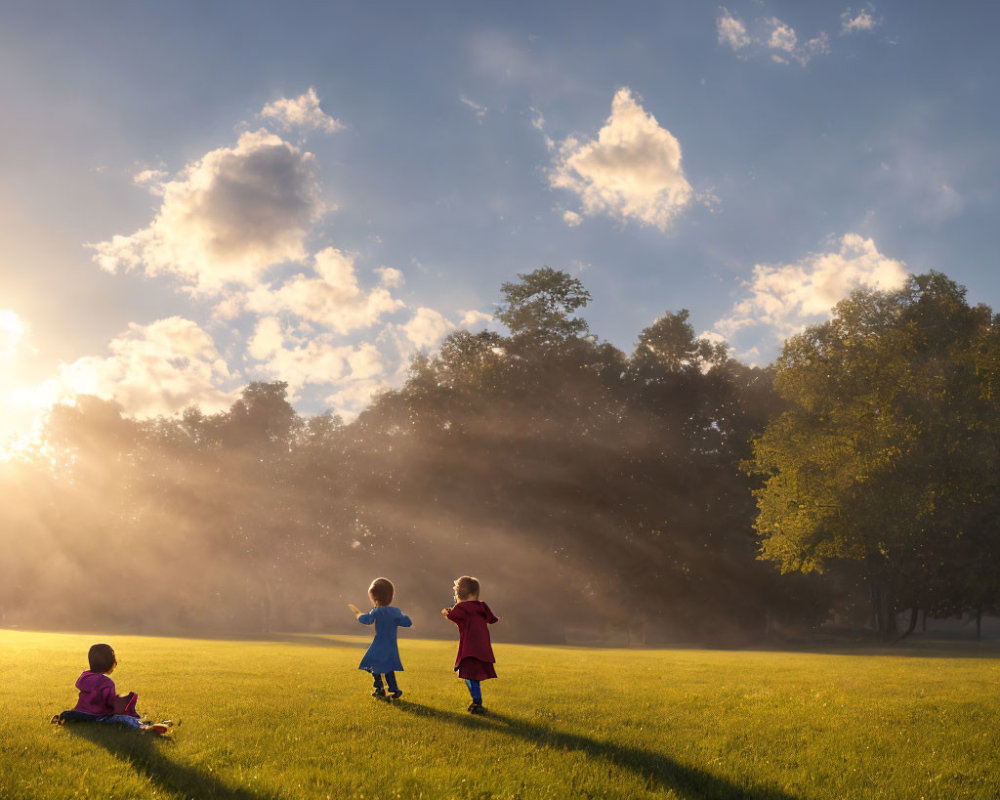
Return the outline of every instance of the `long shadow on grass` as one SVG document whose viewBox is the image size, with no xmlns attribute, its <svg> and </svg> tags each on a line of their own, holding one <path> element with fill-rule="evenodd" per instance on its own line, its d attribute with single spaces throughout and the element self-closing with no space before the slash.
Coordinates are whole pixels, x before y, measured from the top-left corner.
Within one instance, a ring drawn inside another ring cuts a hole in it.
<svg viewBox="0 0 1000 800">
<path fill-rule="evenodd" d="M 67 730 L 100 746 L 164 789 L 200 800 L 278 800 L 276 795 L 263 794 L 242 788 L 231 788 L 215 777 L 191 767 L 179 764 L 166 757 L 161 750 L 171 745 L 170 741 L 139 733 L 133 730 L 91 723 L 79 723 L 65 726 Z"/>
<path fill-rule="evenodd" d="M 392 704 L 401 710 L 422 717 L 439 720 L 480 732 L 491 731 L 517 737 L 537 745 L 557 750 L 572 750 L 630 771 L 662 790 L 673 790 L 689 800 L 797 800 L 793 796 L 777 788 L 762 786 L 741 787 L 703 770 L 681 764 L 663 755 L 639 748 L 604 742 L 581 735 L 559 731 L 492 711 L 481 717 L 458 714 L 399 699 Z"/>
</svg>

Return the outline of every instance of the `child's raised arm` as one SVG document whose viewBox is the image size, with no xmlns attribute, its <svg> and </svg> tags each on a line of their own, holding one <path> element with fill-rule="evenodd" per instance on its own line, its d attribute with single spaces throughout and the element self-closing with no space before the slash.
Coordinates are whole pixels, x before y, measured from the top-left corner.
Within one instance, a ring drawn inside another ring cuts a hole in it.
<svg viewBox="0 0 1000 800">
<path fill-rule="evenodd" d="M 358 607 L 351 603 L 349 603 L 348 606 L 352 613 L 358 618 L 364 614 Z"/>
</svg>

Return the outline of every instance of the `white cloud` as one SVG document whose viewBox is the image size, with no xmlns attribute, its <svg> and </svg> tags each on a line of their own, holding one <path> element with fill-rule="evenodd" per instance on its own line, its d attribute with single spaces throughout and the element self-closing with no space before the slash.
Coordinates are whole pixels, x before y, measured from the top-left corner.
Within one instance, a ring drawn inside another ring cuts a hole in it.
<svg viewBox="0 0 1000 800">
<path fill-rule="evenodd" d="M 276 317 L 263 317 L 258 321 L 253 334 L 248 342 L 247 352 L 257 363 L 251 368 L 264 373 L 269 377 L 286 381 L 289 385 L 290 394 L 294 399 L 305 385 L 331 385 L 346 379 L 371 379 L 384 371 L 381 355 L 373 344 L 363 343 L 357 345 L 337 344 L 330 334 L 304 336 L 294 334 Z"/>
<path fill-rule="evenodd" d="M 855 13 L 851 8 L 843 12 L 841 16 L 842 27 L 841 28 L 841 35 L 845 35 L 856 32 L 873 30 L 879 25 L 879 21 L 872 14 L 873 9 L 870 7 Z"/>
<path fill-rule="evenodd" d="M 800 63 L 804 65 L 808 61 L 802 61 L 803 57 L 811 58 L 812 56 L 829 54 L 830 50 L 829 45 L 829 37 L 825 32 L 821 32 L 818 36 L 806 42 L 799 56 Z"/>
<path fill-rule="evenodd" d="M 738 51 L 749 46 L 751 42 L 746 26 L 740 19 L 732 15 L 727 9 L 722 8 L 716 21 L 717 25 L 718 43 L 730 46 L 734 51 Z"/>
<path fill-rule="evenodd" d="M 324 401 L 332 410 L 346 421 L 351 421 L 370 403 L 375 394 L 386 388 L 385 384 L 375 380 L 359 380 L 347 382 L 337 391 L 326 397 Z"/>
<path fill-rule="evenodd" d="M 138 186 L 142 186 L 146 188 L 154 194 L 161 195 L 164 193 L 164 184 L 165 180 L 168 176 L 167 172 L 161 169 L 153 169 L 151 168 L 142 170 L 133 176 L 133 183 Z"/>
<path fill-rule="evenodd" d="M 461 94 L 459 97 L 460 102 L 472 109 L 476 116 L 480 121 L 486 114 L 489 109 L 485 106 L 481 105 L 468 98 Z"/>
<path fill-rule="evenodd" d="M 856 234 L 846 234 L 841 239 L 837 250 L 821 254 L 812 254 L 793 264 L 777 266 L 755 265 L 750 281 L 745 284 L 747 296 L 735 304 L 730 313 L 715 324 L 714 330 L 730 340 L 743 329 L 760 326 L 771 327 L 776 338 L 780 340 L 828 317 L 836 304 L 858 288 L 893 290 L 902 287 L 907 277 L 904 262 L 886 257 L 878 251 L 873 241 Z"/>
<path fill-rule="evenodd" d="M 276 122 L 284 130 L 288 131 L 296 128 L 304 130 L 317 130 L 328 133 L 333 133 L 345 127 L 340 122 L 322 111 L 319 99 L 314 88 L 310 87 L 307 92 L 296 98 L 281 98 L 264 106 L 259 117 Z"/>
<path fill-rule="evenodd" d="M 797 36 L 793 28 L 783 23 L 778 18 L 772 18 L 769 22 L 771 29 L 767 44 L 769 48 L 782 51 L 789 54 L 794 53 L 797 43 Z"/>
<path fill-rule="evenodd" d="M 175 414 L 194 403 L 207 412 L 224 410 L 236 399 L 238 392 L 225 390 L 221 387 L 235 378 L 217 349 L 211 337 L 193 321 L 175 316 L 144 325 L 130 323 L 128 331 L 108 343 L 108 357 L 88 356 L 60 366 L 56 375 L 39 386 L 34 392 L 36 406 L 44 407 L 80 394 L 88 394 L 117 401 L 128 415 L 143 417 Z"/>
<path fill-rule="evenodd" d="M 804 66 L 815 56 L 829 53 L 828 35 L 822 31 L 802 44 L 794 28 L 776 17 L 758 18 L 749 26 L 723 7 L 716 19 L 717 36 L 719 44 L 728 46 L 742 58 L 752 55 L 767 55 L 773 62 L 785 64 L 795 61 Z"/>
<path fill-rule="evenodd" d="M 418 348 L 431 348 L 437 345 L 455 326 L 438 311 L 425 307 L 420 307 L 410 321 L 400 326 L 408 340 Z"/>
<path fill-rule="evenodd" d="M 795 52 L 795 45 L 798 44 L 799 38 L 795 34 L 795 29 L 787 25 L 776 17 L 772 17 L 768 24 L 771 26 L 771 33 L 767 40 L 767 46 L 774 50 L 779 50 L 785 53 L 791 54 Z"/>
<path fill-rule="evenodd" d="M 611 114 L 595 139 L 583 142 L 571 137 L 560 143 L 554 166 L 549 173 L 549 182 L 553 187 L 567 189 L 580 196 L 582 213 L 591 216 L 603 213 L 623 221 L 633 220 L 665 230 L 679 213 L 691 202 L 693 192 L 681 168 L 681 149 L 678 140 L 638 103 L 628 88 L 621 88 L 614 95 Z"/>
<path fill-rule="evenodd" d="M 242 133 L 236 147 L 216 149 L 185 168 L 176 178 L 158 185 L 164 200 L 151 225 L 129 236 L 116 235 L 109 240 L 94 245 L 96 262 L 107 271 L 142 269 L 149 275 L 169 274 L 177 277 L 196 292 L 217 293 L 227 284 L 253 284 L 269 266 L 305 258 L 304 240 L 308 230 L 324 211 L 313 172 L 313 156 L 264 131 Z"/>
<path fill-rule="evenodd" d="M 563 213 L 563 221 L 570 227 L 576 227 L 580 225 L 582 221 L 582 216 L 578 213 L 571 210 L 568 210 Z"/>
<path fill-rule="evenodd" d="M 397 288 L 402 286 L 405 281 L 404 275 L 400 270 L 385 266 L 375 268 L 374 272 L 380 276 L 380 285 L 389 288 Z"/>
<path fill-rule="evenodd" d="M 381 355 L 373 343 L 364 342 L 351 352 L 348 356 L 351 377 L 357 379 L 369 379 L 382 373 L 384 369 Z"/>
<path fill-rule="evenodd" d="M 256 287 L 245 296 L 244 305 L 247 310 L 262 314 L 286 313 L 341 333 L 373 325 L 383 316 L 404 307 L 405 303 L 392 297 L 387 287 L 400 285 L 403 273 L 384 266 L 379 273 L 382 285 L 366 292 L 359 285 L 352 257 L 331 246 L 317 253 L 314 259 L 314 268 L 319 277 L 313 278 L 301 273 L 293 276 L 277 289 L 264 285 Z"/>
<path fill-rule="evenodd" d="M 493 319 L 493 315 L 476 310 L 468 310 L 458 312 L 462 315 L 460 319 L 459 324 L 464 327 L 471 327 L 483 323 L 490 323 Z"/>
</svg>

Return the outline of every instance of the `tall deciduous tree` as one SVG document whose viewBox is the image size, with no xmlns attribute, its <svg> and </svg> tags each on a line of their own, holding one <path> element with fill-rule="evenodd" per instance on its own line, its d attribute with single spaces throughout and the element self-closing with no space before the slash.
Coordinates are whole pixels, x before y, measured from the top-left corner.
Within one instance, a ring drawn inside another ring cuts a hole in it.
<svg viewBox="0 0 1000 800">
<path fill-rule="evenodd" d="M 838 305 L 833 319 L 788 340 L 778 361 L 775 385 L 789 405 L 755 442 L 751 468 L 765 479 L 757 496 L 762 554 L 786 571 L 817 571 L 844 558 L 861 562 L 868 587 L 876 629 L 888 640 L 896 634 L 896 611 L 970 602 L 972 582 L 961 554 L 971 555 L 972 542 L 983 539 L 983 520 L 996 506 L 997 435 L 995 322 L 989 308 L 967 305 L 964 289 L 938 273 L 912 277 L 906 287 L 896 292 L 859 291 Z"/>
</svg>

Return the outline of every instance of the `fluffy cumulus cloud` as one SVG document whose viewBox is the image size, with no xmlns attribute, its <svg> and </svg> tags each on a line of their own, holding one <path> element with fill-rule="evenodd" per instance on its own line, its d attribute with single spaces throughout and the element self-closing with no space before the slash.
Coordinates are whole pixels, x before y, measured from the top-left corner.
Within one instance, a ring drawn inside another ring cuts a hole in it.
<svg viewBox="0 0 1000 800">
<path fill-rule="evenodd" d="M 417 348 L 429 349 L 434 347 L 440 343 L 448 333 L 455 329 L 455 325 L 436 310 L 425 307 L 420 307 L 411 319 L 400 327 L 409 341 Z"/>
<path fill-rule="evenodd" d="M 829 53 L 829 36 L 822 30 L 814 37 L 803 42 L 792 26 L 775 17 L 758 18 L 749 25 L 725 8 L 721 8 L 716 19 L 717 41 L 721 44 L 730 48 L 742 58 L 753 56 L 766 56 L 776 63 L 788 64 L 794 61 L 804 66 L 814 57 Z"/>
<path fill-rule="evenodd" d="M 187 167 L 172 180 L 156 184 L 163 201 L 151 225 L 129 236 L 119 235 L 94 245 L 96 262 L 107 271 L 142 269 L 149 275 L 172 274 L 195 291 L 203 293 L 219 292 L 227 284 L 247 285 L 255 283 L 271 265 L 305 259 L 304 240 L 311 226 L 324 211 L 314 174 L 313 156 L 265 131 L 242 133 L 235 147 L 215 149 Z"/>
<path fill-rule="evenodd" d="M 350 377 L 355 369 L 363 377 L 368 378 L 380 373 L 382 369 L 377 352 L 369 345 L 363 344 L 359 346 L 338 343 L 331 334 L 300 335 L 293 332 L 278 317 L 262 317 L 257 323 L 253 334 L 247 344 L 248 355 L 255 360 L 249 369 L 253 373 L 260 373 L 262 377 L 278 379 L 288 382 L 292 397 L 297 399 L 299 393 L 305 385 L 329 385 Z"/>
<path fill-rule="evenodd" d="M 776 266 L 755 265 L 750 282 L 745 283 L 746 297 L 736 303 L 730 313 L 715 324 L 714 330 L 731 341 L 745 328 L 764 326 L 771 328 L 778 341 L 828 317 L 835 304 L 859 288 L 893 290 L 901 287 L 908 276 L 904 263 L 881 254 L 872 240 L 856 234 L 846 234 L 840 239 L 838 248 L 830 252 L 810 255 L 795 263 Z"/>
<path fill-rule="evenodd" d="M 61 366 L 54 377 L 44 382 L 37 390 L 37 405 L 41 407 L 82 394 L 89 394 L 118 402 L 129 415 L 144 417 L 174 414 L 193 404 L 208 412 L 223 410 L 235 400 L 238 392 L 223 389 L 234 377 L 211 337 L 193 321 L 175 315 L 144 326 L 132 323 L 127 331 L 110 342 L 106 357 L 89 356 Z"/>
<path fill-rule="evenodd" d="M 260 314 L 287 314 L 304 321 L 325 327 L 342 334 L 373 325 L 383 316 L 404 307 L 404 303 L 391 295 L 390 288 L 402 284 L 402 273 L 386 266 L 377 271 L 380 277 L 379 285 L 369 290 L 363 289 L 359 284 L 353 257 L 333 247 L 318 252 L 312 262 L 317 277 L 297 273 L 277 289 L 263 284 L 248 292 L 243 302 L 245 309 Z"/>
<path fill-rule="evenodd" d="M 322 111 L 319 98 L 314 88 L 310 87 L 307 92 L 295 98 L 281 98 L 264 106 L 259 117 L 273 122 L 286 131 L 296 129 L 308 131 L 315 130 L 327 133 L 333 133 L 345 127 L 340 122 Z"/>
<path fill-rule="evenodd" d="M 843 12 L 841 16 L 841 34 L 845 35 L 857 32 L 873 31 L 878 25 L 880 21 L 874 17 L 874 8 L 869 7 L 856 12 L 850 8 Z"/>
<path fill-rule="evenodd" d="M 374 272 L 380 276 L 380 285 L 386 288 L 397 288 L 403 285 L 405 281 L 404 275 L 400 270 L 385 266 L 375 268 Z"/>
<path fill-rule="evenodd" d="M 604 214 L 622 221 L 632 221 L 666 230 L 679 213 L 692 202 L 693 192 L 682 170 L 680 145 L 677 139 L 643 108 L 628 88 L 621 88 L 613 97 L 611 114 L 595 139 L 584 141 L 571 137 L 558 144 L 554 166 L 549 173 L 550 186 L 571 191 L 579 196 L 581 214 L 589 216 Z M 578 223 L 576 211 L 563 218 L 570 226 Z"/>
<path fill-rule="evenodd" d="M 477 310 L 468 310 L 464 311 L 460 311 L 461 316 L 459 322 L 460 325 L 466 327 L 473 327 L 480 324 L 487 324 L 493 320 L 493 315 Z"/>
</svg>

